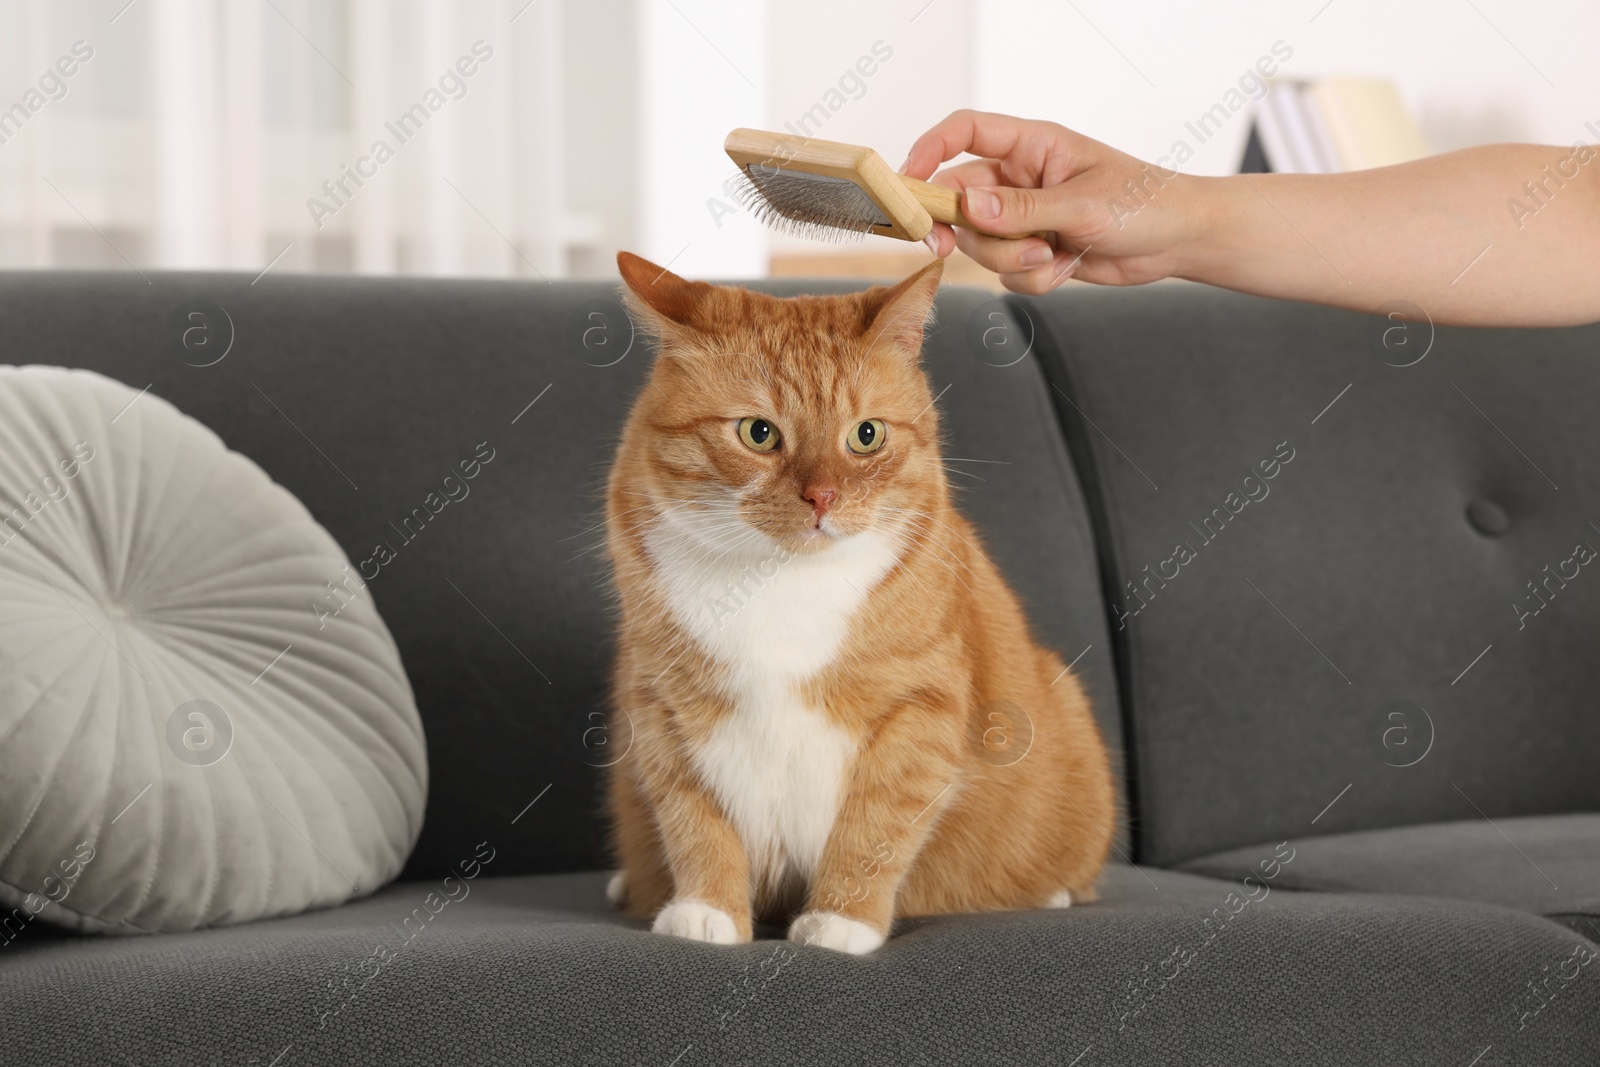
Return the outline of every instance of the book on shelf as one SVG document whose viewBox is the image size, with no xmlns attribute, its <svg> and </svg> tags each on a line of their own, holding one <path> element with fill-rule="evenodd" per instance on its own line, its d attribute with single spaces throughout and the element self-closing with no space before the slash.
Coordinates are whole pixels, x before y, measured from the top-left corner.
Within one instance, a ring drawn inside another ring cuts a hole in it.
<svg viewBox="0 0 1600 1067">
<path fill-rule="evenodd" d="M 1240 169 L 1241 173 L 1326 173 L 1382 167 L 1426 156 L 1430 150 L 1392 83 L 1386 80 L 1340 77 L 1316 81 L 1280 80 L 1272 82 L 1257 106 Z"/>
</svg>

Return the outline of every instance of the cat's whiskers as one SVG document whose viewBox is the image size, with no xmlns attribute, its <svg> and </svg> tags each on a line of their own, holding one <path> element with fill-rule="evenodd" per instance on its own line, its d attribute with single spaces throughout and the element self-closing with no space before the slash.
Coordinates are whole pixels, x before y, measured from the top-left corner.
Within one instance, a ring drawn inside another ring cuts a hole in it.
<svg viewBox="0 0 1600 1067">
<path fill-rule="evenodd" d="M 737 504 L 728 504 L 719 502 L 713 506 L 696 510 L 691 516 L 687 516 L 687 523 L 679 524 L 685 527 L 682 531 L 685 535 L 696 541 L 704 541 L 704 536 L 732 528 L 749 528 Z M 664 520 L 669 517 L 664 515 L 660 518 Z"/>
<path fill-rule="evenodd" d="M 584 535 L 604 528 L 608 522 L 608 518 L 602 517 L 599 521 L 585 529 L 563 538 L 558 539 L 558 543 L 573 540 Z M 620 519 L 635 512 L 659 506 L 655 498 L 650 498 L 649 502 L 618 512 L 613 518 Z M 647 495 L 631 490 L 628 495 Z"/>
<path fill-rule="evenodd" d="M 705 516 L 713 519 L 736 516 L 738 512 L 738 504 L 712 499 L 690 499 L 677 500 L 673 507 L 660 509 L 657 514 L 650 517 L 644 524 L 647 528 L 664 522 L 685 511 L 691 516 Z"/>
<path fill-rule="evenodd" d="M 948 521 L 941 518 L 937 520 L 940 526 L 944 532 L 955 538 L 976 552 L 978 548 L 974 543 L 958 532 Z"/>
<path fill-rule="evenodd" d="M 952 536 L 971 547 L 971 543 L 944 520 L 925 512 L 911 512 L 910 526 L 915 530 L 919 530 L 924 534 L 920 545 L 928 551 L 930 559 L 951 571 L 953 577 L 972 593 L 973 591 L 962 578 L 958 570 L 976 579 L 970 567 L 954 553 L 953 549 L 934 536 L 935 533 Z"/>
<path fill-rule="evenodd" d="M 606 541 L 602 538 L 594 544 L 577 552 L 564 561 L 565 564 L 569 564 L 579 559 L 588 554 L 596 551 L 605 547 Z"/>
<path fill-rule="evenodd" d="M 692 572 L 696 580 L 702 580 L 708 576 L 714 568 L 721 564 L 726 554 L 718 551 L 718 545 L 686 542 L 683 547 L 684 563 Z"/>
<path fill-rule="evenodd" d="M 703 579 L 729 555 L 761 533 L 741 519 L 717 524 L 709 528 L 697 526 L 688 531 L 678 531 L 686 549 L 691 553 L 686 561 L 697 579 Z M 714 532 L 717 536 L 708 540 L 704 535 L 708 532 Z"/>
<path fill-rule="evenodd" d="M 567 559 L 565 563 L 570 564 L 583 556 L 602 548 L 606 547 L 607 541 L 603 535 L 595 544 L 583 549 Z M 658 501 L 653 500 L 649 503 L 645 504 L 627 510 L 618 514 L 618 518 L 646 508 L 659 507 Z M 693 501 L 679 500 L 672 508 L 668 508 L 663 514 L 669 513 L 692 502 Z M 601 520 L 600 526 L 605 526 L 605 520 Z M 582 536 L 582 533 L 573 536 L 573 537 Z M 564 538 L 563 541 L 573 539 L 571 538 Z M 599 527 L 592 527 L 591 530 L 597 529 Z M 584 531 L 586 533 L 591 531 Z"/>
<path fill-rule="evenodd" d="M 957 567 L 976 579 L 976 576 L 966 562 L 957 556 L 952 546 L 942 541 L 932 540 L 929 544 L 935 558 L 949 566 L 953 565 L 952 570 Z M 941 520 L 939 525 L 943 528 L 939 532 L 953 536 L 965 542 L 965 539 Z"/>
<path fill-rule="evenodd" d="M 740 523 L 738 528 L 723 531 L 715 540 L 701 543 L 702 552 L 708 553 L 715 562 L 720 562 L 735 554 L 738 549 L 759 535 L 759 531 Z"/>
<path fill-rule="evenodd" d="M 896 556 L 903 560 L 911 547 L 916 546 L 934 549 L 930 534 L 934 517 L 922 509 L 881 503 L 874 504 L 874 517 L 881 519 L 888 517 L 889 521 L 878 521 L 873 528 L 893 538 L 896 543 Z M 901 575 L 914 583 L 925 595 L 930 592 L 920 577 L 911 568 L 899 567 L 893 573 Z"/>
<path fill-rule="evenodd" d="M 951 572 L 953 578 L 976 597 L 976 592 L 962 579 L 955 566 L 942 557 L 936 550 L 929 557 L 932 561 L 944 567 Z M 970 570 L 963 565 L 962 569 Z"/>
</svg>

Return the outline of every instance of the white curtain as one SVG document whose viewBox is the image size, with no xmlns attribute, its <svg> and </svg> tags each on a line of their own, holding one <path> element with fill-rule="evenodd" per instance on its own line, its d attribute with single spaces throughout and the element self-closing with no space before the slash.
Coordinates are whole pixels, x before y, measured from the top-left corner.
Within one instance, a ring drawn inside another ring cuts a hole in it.
<svg viewBox="0 0 1600 1067">
<path fill-rule="evenodd" d="M 629 127 L 634 92 L 579 97 L 568 84 L 594 74 L 569 65 L 596 22 L 632 23 L 632 4 L 620 0 L 0 0 L 0 267 L 176 268 L 557 277 L 596 272 L 632 232 L 631 194 L 599 182 L 589 189 L 568 146 L 594 125 Z M 630 39 L 624 28 L 619 68 L 625 70 Z"/>
</svg>

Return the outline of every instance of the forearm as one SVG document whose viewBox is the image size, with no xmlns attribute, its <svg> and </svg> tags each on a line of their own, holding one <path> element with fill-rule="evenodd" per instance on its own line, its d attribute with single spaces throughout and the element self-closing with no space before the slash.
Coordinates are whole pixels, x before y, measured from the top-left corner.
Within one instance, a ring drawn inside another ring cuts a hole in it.
<svg viewBox="0 0 1600 1067">
<path fill-rule="evenodd" d="M 1567 325 L 1600 320 L 1600 150 L 1496 144 L 1380 169 L 1328 175 L 1247 175 L 1199 181 L 1194 193 L 1205 222 L 1197 239 L 1174 253 L 1174 275 L 1247 292 L 1371 311 L 1392 300 L 1408 300 L 1420 306 L 1434 322 L 1473 325 Z"/>
</svg>

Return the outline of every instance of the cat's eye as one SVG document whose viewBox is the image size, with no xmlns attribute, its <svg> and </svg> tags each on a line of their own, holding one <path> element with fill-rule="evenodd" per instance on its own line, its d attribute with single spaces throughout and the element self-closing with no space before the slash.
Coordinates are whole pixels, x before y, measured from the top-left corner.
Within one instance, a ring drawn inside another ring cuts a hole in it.
<svg viewBox="0 0 1600 1067">
<path fill-rule="evenodd" d="M 865 420 L 852 428 L 847 437 L 847 445 L 852 452 L 861 455 L 869 454 L 878 450 L 883 444 L 886 437 L 886 428 L 882 420 Z"/>
<path fill-rule="evenodd" d="M 738 430 L 741 441 L 750 448 L 758 452 L 770 452 L 778 446 L 781 436 L 776 427 L 762 417 L 745 417 L 739 421 Z"/>
</svg>

